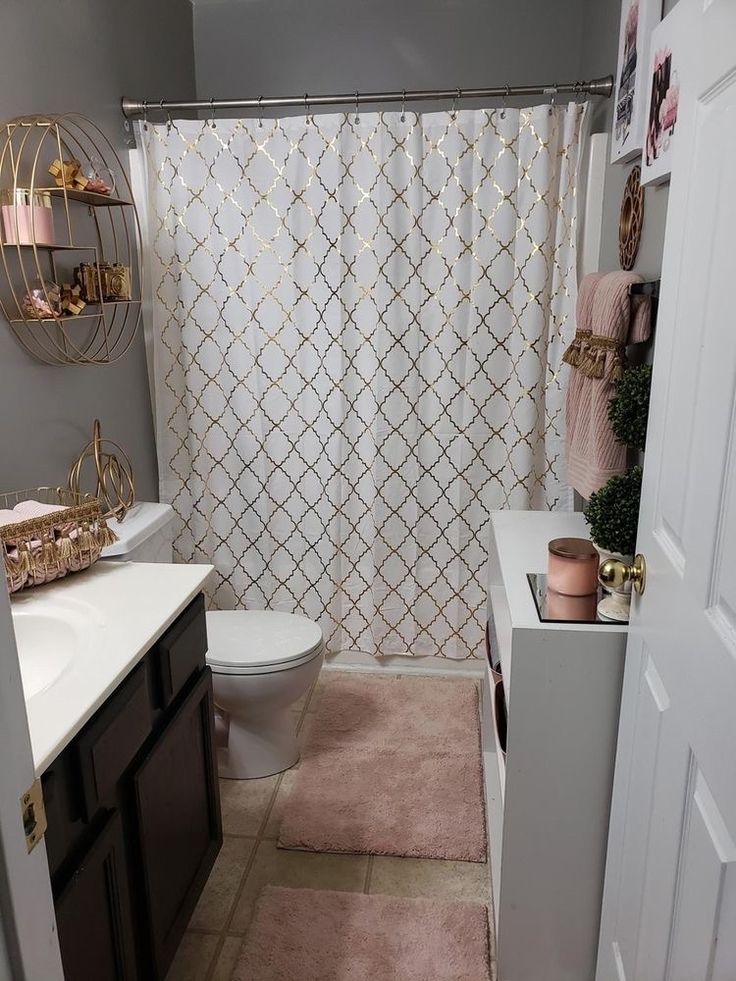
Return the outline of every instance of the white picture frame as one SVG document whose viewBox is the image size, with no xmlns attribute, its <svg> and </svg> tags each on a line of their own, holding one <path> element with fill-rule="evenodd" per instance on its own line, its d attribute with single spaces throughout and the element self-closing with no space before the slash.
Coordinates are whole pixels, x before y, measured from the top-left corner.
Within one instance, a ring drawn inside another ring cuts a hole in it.
<svg viewBox="0 0 736 981">
<path fill-rule="evenodd" d="M 688 75 L 683 52 L 687 48 L 688 14 L 688 4 L 678 3 L 652 32 L 648 61 L 647 78 L 647 112 L 644 144 L 642 149 L 641 180 L 642 185 L 662 183 L 669 180 L 676 143 L 677 122 L 681 88 Z"/>
<path fill-rule="evenodd" d="M 615 95 L 611 141 L 611 163 L 628 162 L 640 156 L 643 149 L 647 114 L 649 47 L 651 33 L 661 19 L 662 0 L 622 0 L 619 34 L 618 63 L 615 81 Z"/>
</svg>

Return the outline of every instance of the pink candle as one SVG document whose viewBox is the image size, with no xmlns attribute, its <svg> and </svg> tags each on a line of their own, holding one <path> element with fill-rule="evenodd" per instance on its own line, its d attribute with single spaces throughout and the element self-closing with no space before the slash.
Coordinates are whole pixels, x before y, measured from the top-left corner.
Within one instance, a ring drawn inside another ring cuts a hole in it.
<svg viewBox="0 0 736 981">
<path fill-rule="evenodd" d="M 53 211 L 51 197 L 47 192 L 31 192 L 27 189 L 3 189 L 2 194 L 2 219 L 3 241 L 7 244 L 40 244 L 49 245 L 54 243 Z"/>
<path fill-rule="evenodd" d="M 581 622 L 595 622 L 598 602 L 597 592 L 589 595 L 579 596 L 564 595 L 549 589 L 546 594 L 545 617 L 550 620 Z"/>
<path fill-rule="evenodd" d="M 590 540 L 576 538 L 561 538 L 548 542 L 548 587 L 555 592 L 569 596 L 587 596 L 597 591 L 598 582 L 599 554 Z"/>
</svg>

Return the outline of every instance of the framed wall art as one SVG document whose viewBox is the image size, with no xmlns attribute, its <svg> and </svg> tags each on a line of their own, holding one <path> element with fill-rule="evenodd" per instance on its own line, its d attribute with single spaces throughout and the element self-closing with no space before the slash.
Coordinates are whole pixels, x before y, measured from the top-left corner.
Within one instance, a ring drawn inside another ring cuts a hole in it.
<svg viewBox="0 0 736 981">
<path fill-rule="evenodd" d="M 661 19 L 662 0 L 622 0 L 619 40 L 619 48 L 611 152 L 611 162 L 627 162 L 638 156 L 643 149 L 647 110 L 647 71 L 650 39 L 652 31 Z"/>
<path fill-rule="evenodd" d="M 651 40 L 648 65 L 648 86 L 646 131 L 642 157 L 642 184 L 660 183 L 669 179 L 676 138 L 681 85 L 688 72 L 683 62 L 683 54 L 687 37 L 688 5 L 678 3 L 653 31 Z"/>
</svg>

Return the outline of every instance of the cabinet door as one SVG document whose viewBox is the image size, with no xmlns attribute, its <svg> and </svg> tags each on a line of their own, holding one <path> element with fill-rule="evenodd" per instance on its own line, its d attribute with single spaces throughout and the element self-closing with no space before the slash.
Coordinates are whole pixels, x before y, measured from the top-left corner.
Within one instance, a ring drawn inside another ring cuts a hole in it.
<svg viewBox="0 0 736 981">
<path fill-rule="evenodd" d="M 66 981 L 132 981 L 137 978 L 124 840 L 121 822 L 117 812 L 111 812 L 100 832 L 71 877 L 57 895 L 55 905 L 60 947 Z"/>
<path fill-rule="evenodd" d="M 163 979 L 222 843 L 222 833 L 214 738 L 214 711 L 210 669 L 205 668 L 134 776 L 135 802 L 140 841 L 147 924 L 154 977 Z"/>
<path fill-rule="evenodd" d="M 204 597 L 200 593 L 158 641 L 153 653 L 154 661 L 158 677 L 158 685 L 162 708 L 167 708 L 177 696 L 192 676 L 204 668 L 206 653 L 208 648 Z"/>
</svg>

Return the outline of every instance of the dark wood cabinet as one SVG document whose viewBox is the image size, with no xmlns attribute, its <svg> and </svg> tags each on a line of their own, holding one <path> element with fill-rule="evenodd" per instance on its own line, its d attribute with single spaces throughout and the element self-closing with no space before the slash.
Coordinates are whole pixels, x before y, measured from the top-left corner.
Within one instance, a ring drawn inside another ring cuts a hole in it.
<svg viewBox="0 0 736 981">
<path fill-rule="evenodd" d="M 76 740 L 76 752 L 82 791 L 84 817 L 89 821 L 107 799 L 113 796 L 120 780 L 151 732 L 152 724 L 150 701 L 145 663 L 140 663 L 110 697 Z"/>
<path fill-rule="evenodd" d="M 152 942 L 152 955 L 159 976 L 163 976 L 172 958 L 220 847 L 222 835 L 219 795 L 214 749 L 214 712 L 210 671 L 205 669 L 138 769 L 134 778 L 137 826 L 139 830 L 148 932 Z"/>
<path fill-rule="evenodd" d="M 203 655 L 207 649 L 206 622 L 204 597 L 200 595 L 190 605 L 160 640 L 156 646 L 155 665 L 161 708 L 168 707 L 190 678 L 201 669 Z"/>
<path fill-rule="evenodd" d="M 62 959 L 66 981 L 162 981 L 223 841 L 216 762 L 211 672 L 204 664 L 207 646 L 204 601 L 197 596 L 42 776 L 48 824 L 46 844 L 55 902 Z"/>
<path fill-rule="evenodd" d="M 121 821 L 118 812 L 111 812 L 103 821 L 102 826 L 66 885 L 57 897 L 55 903 L 60 946 L 66 981 L 89 981 L 93 978 L 127 981 L 138 977 L 125 845 Z"/>
</svg>

